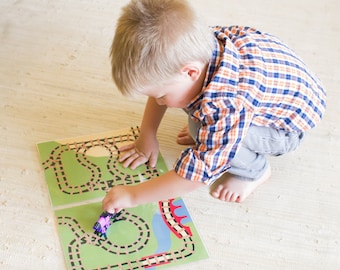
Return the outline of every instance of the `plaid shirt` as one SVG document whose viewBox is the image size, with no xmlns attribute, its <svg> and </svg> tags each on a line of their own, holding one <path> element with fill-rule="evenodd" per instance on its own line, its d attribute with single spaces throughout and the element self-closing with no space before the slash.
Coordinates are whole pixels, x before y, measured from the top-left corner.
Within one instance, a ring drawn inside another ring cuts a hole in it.
<svg viewBox="0 0 340 270">
<path fill-rule="evenodd" d="M 237 153 L 238 147 L 247 134 L 248 127 L 252 125 L 269 127 L 290 132 L 303 132 L 313 128 L 321 118 L 325 108 L 325 92 L 319 80 L 293 52 L 277 38 L 248 27 L 230 26 L 232 27 L 212 27 L 216 39 L 215 45 L 203 88 L 199 96 L 192 100 L 186 109 L 193 121 L 200 122 L 200 126 L 196 139 L 196 145 L 183 151 L 174 166 L 176 173 L 184 178 L 194 181 L 199 181 L 210 184 L 228 170 L 230 162 Z"/>
</svg>

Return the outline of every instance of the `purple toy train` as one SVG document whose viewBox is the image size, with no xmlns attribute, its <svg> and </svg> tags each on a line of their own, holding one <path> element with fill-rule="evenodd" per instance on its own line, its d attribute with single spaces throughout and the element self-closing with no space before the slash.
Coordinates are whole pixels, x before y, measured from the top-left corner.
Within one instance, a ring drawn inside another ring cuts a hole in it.
<svg viewBox="0 0 340 270">
<path fill-rule="evenodd" d="M 113 222 L 117 221 L 117 218 L 120 216 L 121 212 L 116 213 L 112 214 L 108 212 L 104 211 L 99 217 L 97 221 L 94 225 L 93 227 L 94 231 L 95 234 L 106 239 L 107 239 L 107 235 L 106 233 L 109 227 Z"/>
</svg>

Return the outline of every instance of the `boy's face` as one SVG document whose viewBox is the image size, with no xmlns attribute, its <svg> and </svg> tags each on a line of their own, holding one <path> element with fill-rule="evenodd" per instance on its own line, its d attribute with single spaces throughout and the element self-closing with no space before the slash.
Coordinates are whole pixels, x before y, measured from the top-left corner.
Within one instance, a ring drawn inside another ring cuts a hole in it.
<svg viewBox="0 0 340 270">
<path fill-rule="evenodd" d="M 168 107 L 178 108 L 182 108 L 186 107 L 195 96 L 199 93 L 201 89 L 195 89 L 192 85 L 184 83 L 180 81 L 176 81 L 156 88 L 150 88 L 142 93 L 148 96 L 155 98 L 156 102 L 160 105 L 165 105 Z"/>
<path fill-rule="evenodd" d="M 161 86 L 155 87 L 151 87 L 143 91 L 142 94 L 155 98 L 157 103 L 160 105 L 166 105 L 167 107 L 180 108 L 184 108 L 201 92 L 203 84 L 205 77 L 205 70 L 201 70 L 197 73 L 187 70 L 184 72 L 182 74 L 172 81 L 165 84 Z"/>
</svg>

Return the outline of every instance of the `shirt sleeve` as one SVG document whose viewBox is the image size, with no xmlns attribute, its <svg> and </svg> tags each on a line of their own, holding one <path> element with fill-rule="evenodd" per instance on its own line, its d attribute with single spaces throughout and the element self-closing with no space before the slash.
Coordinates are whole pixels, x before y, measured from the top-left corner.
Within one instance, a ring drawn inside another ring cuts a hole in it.
<svg viewBox="0 0 340 270">
<path fill-rule="evenodd" d="M 218 178 L 230 168 L 230 162 L 236 154 L 239 146 L 245 136 L 253 114 L 244 107 L 241 99 L 220 98 L 218 101 L 203 102 L 202 108 L 192 116 L 202 123 L 198 131 L 196 147 L 188 148 L 181 153 L 174 166 L 176 173 L 186 179 L 193 181 L 203 182 L 209 185 L 213 183 Z"/>
</svg>

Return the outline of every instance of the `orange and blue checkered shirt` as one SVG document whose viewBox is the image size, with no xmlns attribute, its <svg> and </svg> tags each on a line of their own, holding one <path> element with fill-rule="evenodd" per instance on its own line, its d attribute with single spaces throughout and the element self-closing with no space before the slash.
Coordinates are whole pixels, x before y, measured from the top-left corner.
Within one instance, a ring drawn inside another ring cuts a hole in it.
<svg viewBox="0 0 340 270">
<path fill-rule="evenodd" d="M 196 145 L 183 151 L 174 166 L 176 173 L 189 180 L 203 182 L 210 184 L 230 168 L 229 164 L 236 154 L 240 144 L 245 137 L 248 129 L 252 125 L 263 126 L 290 132 L 304 132 L 314 127 L 321 118 L 325 110 L 325 105 L 326 94 L 318 78 L 309 70 L 301 59 L 297 57 L 295 53 L 275 37 L 252 28 L 239 26 L 223 27 L 218 26 L 211 28 L 215 36 L 215 47 L 210 62 L 202 92 L 185 108 L 193 120 L 201 123 L 196 139 Z"/>
</svg>

